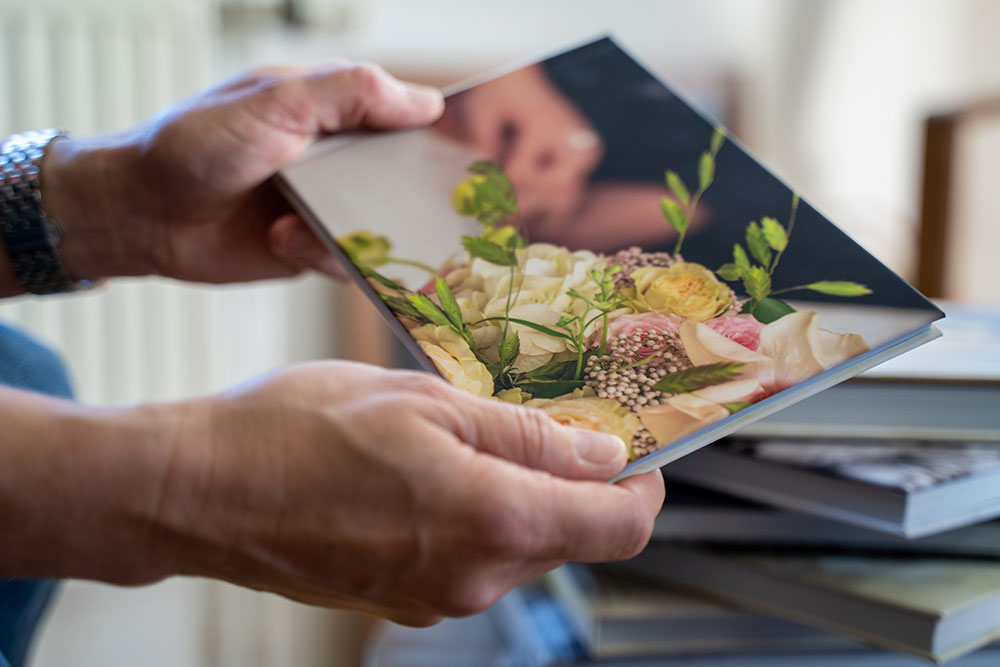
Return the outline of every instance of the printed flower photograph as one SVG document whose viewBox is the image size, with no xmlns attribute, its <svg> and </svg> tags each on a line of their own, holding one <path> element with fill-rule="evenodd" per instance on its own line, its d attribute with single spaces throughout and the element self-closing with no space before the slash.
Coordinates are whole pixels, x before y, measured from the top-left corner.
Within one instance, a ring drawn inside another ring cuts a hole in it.
<svg viewBox="0 0 1000 667">
<path fill-rule="evenodd" d="M 478 161 L 468 165 L 468 177 L 455 184 L 449 197 L 456 213 L 476 219 L 481 233 L 461 236 L 462 247 L 437 267 L 400 255 L 390 239 L 362 229 L 337 240 L 444 378 L 470 393 L 540 409 L 561 423 L 618 435 L 628 444 L 631 458 L 641 457 L 869 349 L 861 335 L 823 330 L 813 311 L 797 311 L 778 298 L 780 294 L 805 290 L 845 297 L 869 294 L 867 286 L 847 280 L 822 280 L 774 290 L 770 277 L 790 244 L 799 197 L 792 198 L 787 226 L 770 217 L 748 223 L 744 238 L 734 244 L 731 260 L 714 269 L 681 255 L 683 240 L 699 199 L 712 184 L 715 157 L 726 139 L 720 128 L 701 157 L 698 183 L 693 190 L 673 171 L 665 173 L 666 194 L 658 204 L 663 223 L 677 234 L 674 250 L 647 252 L 636 246 L 609 255 L 530 240 L 511 181 L 499 163 Z M 422 269 L 425 283 L 406 285 L 390 276 L 392 265 Z"/>
<path fill-rule="evenodd" d="M 536 408 L 562 424 L 615 434 L 626 443 L 633 461 L 658 451 L 932 322 L 941 313 L 751 157 L 719 123 L 705 119 L 609 40 L 602 40 L 449 94 L 443 118 L 427 129 L 332 140 L 287 176 L 346 256 L 420 365 L 472 394 Z"/>
</svg>

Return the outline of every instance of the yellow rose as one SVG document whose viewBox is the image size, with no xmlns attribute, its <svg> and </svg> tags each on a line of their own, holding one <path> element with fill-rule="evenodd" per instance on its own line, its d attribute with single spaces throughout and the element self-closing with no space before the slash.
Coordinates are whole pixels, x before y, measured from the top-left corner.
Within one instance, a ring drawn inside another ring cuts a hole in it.
<svg viewBox="0 0 1000 667">
<path fill-rule="evenodd" d="M 475 356 L 463 338 L 450 327 L 431 325 L 425 325 L 409 331 L 420 347 L 446 379 L 458 388 L 480 397 L 491 397 L 494 389 L 493 377 L 485 366 Z"/>
<path fill-rule="evenodd" d="M 533 399 L 524 403 L 525 406 L 540 409 L 553 419 L 563 425 L 615 435 L 620 438 L 629 446 L 640 425 L 638 417 L 627 408 L 615 400 L 602 398 L 578 390 L 572 393 L 553 399 Z"/>
<path fill-rule="evenodd" d="M 731 304 L 731 294 L 729 288 L 717 279 L 713 273 L 700 264 L 679 262 L 667 267 L 643 267 L 632 273 L 631 277 L 635 283 L 633 305 L 640 312 L 651 311 L 674 314 L 701 322 L 719 315 Z"/>
</svg>

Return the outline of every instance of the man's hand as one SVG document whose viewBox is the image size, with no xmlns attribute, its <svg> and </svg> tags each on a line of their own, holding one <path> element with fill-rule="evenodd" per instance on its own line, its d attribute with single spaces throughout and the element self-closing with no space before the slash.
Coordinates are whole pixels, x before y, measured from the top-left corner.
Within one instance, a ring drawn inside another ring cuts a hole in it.
<svg viewBox="0 0 1000 667">
<path fill-rule="evenodd" d="M 606 483 L 626 462 L 625 446 L 616 437 L 562 427 L 539 411 L 470 396 L 427 374 L 393 371 L 344 362 L 322 362 L 291 368 L 231 393 L 176 404 L 101 411 L 12 391 L 2 398 L 11 410 L 0 477 L 0 540 L 0 576 L 74 576 L 135 585 L 175 574 L 209 576 L 318 605 L 366 610 L 407 624 L 426 625 L 442 617 L 481 611 L 514 586 L 566 561 L 599 561 L 629 558 L 645 546 L 664 495 L 659 472 Z"/>
<path fill-rule="evenodd" d="M 132 131 L 112 137 L 58 140 L 51 145 L 42 168 L 43 207 L 64 227 L 63 258 L 73 278 L 97 278 L 112 275 L 159 274 L 185 280 L 215 283 L 289 276 L 309 267 L 336 274 L 336 262 L 268 182 L 272 174 L 301 154 L 317 135 L 361 128 L 390 129 L 426 124 L 437 118 L 443 109 L 441 94 L 434 89 L 398 82 L 376 66 L 343 64 L 320 69 L 276 68 L 261 70 L 187 100 Z"/>
<path fill-rule="evenodd" d="M 624 560 L 645 546 L 664 494 L 659 473 L 631 478 L 615 486 L 606 483 L 626 462 L 625 446 L 615 437 L 563 427 L 540 412 L 471 396 L 427 374 L 387 371 L 357 364 L 326 362 L 293 368 L 236 393 L 193 403 L 177 427 L 171 466 L 164 471 L 155 523 L 159 527 L 153 553 L 173 553 L 174 565 L 168 570 L 219 577 L 314 604 L 362 609 L 409 624 L 426 624 L 442 616 L 464 615 L 484 609 L 511 588 L 566 561 Z M 201 544 L 191 552 L 176 546 Z"/>
</svg>

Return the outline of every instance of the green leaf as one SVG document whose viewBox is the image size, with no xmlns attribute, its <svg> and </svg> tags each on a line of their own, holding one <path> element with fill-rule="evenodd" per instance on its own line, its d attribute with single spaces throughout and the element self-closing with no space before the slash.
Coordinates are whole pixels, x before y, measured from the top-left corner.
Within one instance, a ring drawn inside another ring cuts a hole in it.
<svg viewBox="0 0 1000 667">
<path fill-rule="evenodd" d="M 500 245 L 479 237 L 462 236 L 462 246 L 474 257 L 478 257 L 495 264 L 503 266 L 516 266 L 517 262 L 516 254 L 512 251 Z"/>
<path fill-rule="evenodd" d="M 572 379 L 575 370 L 576 360 L 563 361 L 551 360 L 542 366 L 520 374 L 518 380 L 541 380 L 564 379 Z"/>
<path fill-rule="evenodd" d="M 717 154 L 721 148 L 727 135 L 727 130 L 721 126 L 717 126 L 711 139 L 710 150 L 712 154 Z"/>
<path fill-rule="evenodd" d="M 509 334 L 502 342 L 499 349 L 500 355 L 500 364 L 503 369 L 512 364 L 519 354 L 519 337 L 516 331 Z"/>
<path fill-rule="evenodd" d="M 752 304 L 748 303 L 747 311 L 751 314 L 760 322 L 764 324 L 768 324 L 775 321 L 788 314 L 795 312 L 793 308 L 786 303 L 774 297 L 767 297 L 762 300 L 755 306 Z"/>
<path fill-rule="evenodd" d="M 834 296 L 848 297 L 861 296 L 874 293 L 866 286 L 862 284 L 849 281 L 818 281 L 804 286 L 804 288 L 821 293 Z"/>
<path fill-rule="evenodd" d="M 583 380 L 539 380 L 520 383 L 516 386 L 531 394 L 533 398 L 556 398 L 572 392 L 577 389 L 582 388 L 585 384 Z"/>
<path fill-rule="evenodd" d="M 405 287 L 382 275 L 367 265 L 362 264 L 358 264 L 357 267 L 364 277 L 373 279 L 385 286 L 398 291 L 406 291 Z"/>
<path fill-rule="evenodd" d="M 675 197 L 686 206 L 690 206 L 690 195 L 688 190 L 683 182 L 677 173 L 673 171 L 666 171 L 666 181 L 669 188 Z"/>
<path fill-rule="evenodd" d="M 689 221 L 681 206 L 673 199 L 664 197 L 661 201 L 661 211 L 664 217 L 671 227 L 677 231 L 681 235 L 685 234 L 689 225 Z"/>
<path fill-rule="evenodd" d="M 555 326 L 560 328 L 564 328 L 569 327 L 569 325 L 576 321 L 576 317 L 569 315 L 564 315 L 556 322 Z"/>
<path fill-rule="evenodd" d="M 777 252 L 781 252 L 787 247 L 788 241 L 788 237 L 783 226 L 774 217 L 764 216 L 761 221 L 762 232 L 764 237 L 770 248 Z"/>
<path fill-rule="evenodd" d="M 435 284 L 436 292 L 440 300 L 442 309 L 455 328 L 461 331 L 464 327 L 460 308 L 450 288 L 445 280 L 439 276 L 435 276 Z"/>
<path fill-rule="evenodd" d="M 757 262 L 765 266 L 769 265 L 772 257 L 770 248 L 765 238 L 762 229 L 755 220 L 747 225 L 746 234 L 746 242 L 751 254 Z"/>
<path fill-rule="evenodd" d="M 421 314 L 407 298 L 380 293 L 379 295 L 383 301 L 392 310 L 395 315 L 414 318 L 422 322 L 426 322 L 427 318 Z"/>
<path fill-rule="evenodd" d="M 750 406 L 752 404 L 748 402 L 730 402 L 728 403 L 722 403 L 723 407 L 727 409 L 731 415 Z"/>
<path fill-rule="evenodd" d="M 699 186 L 702 191 L 706 190 L 714 180 L 715 168 L 715 160 L 711 153 L 705 151 L 701 156 L 699 164 Z"/>
<path fill-rule="evenodd" d="M 717 363 L 700 366 L 696 366 L 667 375 L 653 386 L 653 390 L 669 394 L 679 394 L 692 392 L 729 381 L 739 373 L 744 364 L 740 363 Z"/>
<path fill-rule="evenodd" d="M 451 322 L 444 312 L 425 295 L 418 293 L 410 293 L 405 296 L 418 312 L 433 324 L 454 328 Z"/>
<path fill-rule="evenodd" d="M 716 272 L 724 281 L 736 281 L 743 277 L 745 271 L 748 270 L 733 263 L 727 263 L 718 268 Z"/>
<path fill-rule="evenodd" d="M 743 277 L 743 284 L 749 297 L 758 303 L 769 295 L 771 291 L 771 281 L 770 276 L 764 268 L 760 266 L 753 266 Z"/>
<path fill-rule="evenodd" d="M 740 244 L 734 244 L 733 253 L 733 262 L 739 267 L 745 269 L 750 269 L 750 263 L 745 250 Z"/>
<path fill-rule="evenodd" d="M 551 336 L 571 340 L 573 338 L 567 334 L 530 321 L 516 318 L 494 317 L 489 318 L 484 318 L 481 322 L 490 321 L 502 321 L 506 320 L 532 329 Z"/>
</svg>

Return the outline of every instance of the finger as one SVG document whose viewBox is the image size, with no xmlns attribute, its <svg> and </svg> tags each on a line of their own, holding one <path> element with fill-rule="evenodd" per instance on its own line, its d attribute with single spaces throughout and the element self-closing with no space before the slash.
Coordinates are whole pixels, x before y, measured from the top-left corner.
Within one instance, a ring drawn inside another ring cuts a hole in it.
<svg viewBox="0 0 1000 667">
<path fill-rule="evenodd" d="M 358 65 L 353 67 L 335 69 L 326 73 L 312 76 L 307 81 L 307 89 L 313 104 L 319 129 L 329 133 L 361 127 L 385 129 L 424 125 L 436 120 L 443 111 L 443 97 L 437 89 L 397 80 L 375 65 Z"/>
<path fill-rule="evenodd" d="M 290 213 L 277 219 L 271 226 L 268 232 L 268 239 L 274 253 L 286 263 L 297 269 L 311 269 L 324 273 L 344 282 L 350 281 L 346 270 L 299 216 Z"/>
<path fill-rule="evenodd" d="M 428 418 L 446 428 L 463 442 L 481 451 L 527 467 L 542 470 L 567 479 L 607 480 L 619 472 L 627 461 L 627 449 L 622 439 L 614 435 L 563 426 L 542 411 L 488 399 L 478 399 L 454 389 L 455 394 L 448 394 L 453 406 L 452 410 L 441 410 L 439 401 L 432 401 L 435 407 L 427 411 Z"/>
<path fill-rule="evenodd" d="M 648 543 L 656 516 L 662 507 L 664 488 L 661 473 L 657 470 L 641 475 L 633 476 L 614 485 L 564 480 L 552 477 L 525 481 L 520 485 L 512 485 L 510 493 L 533 512 L 534 528 L 538 541 L 527 555 L 542 559 L 584 562 L 602 562 L 628 559 L 639 553 Z"/>
</svg>

